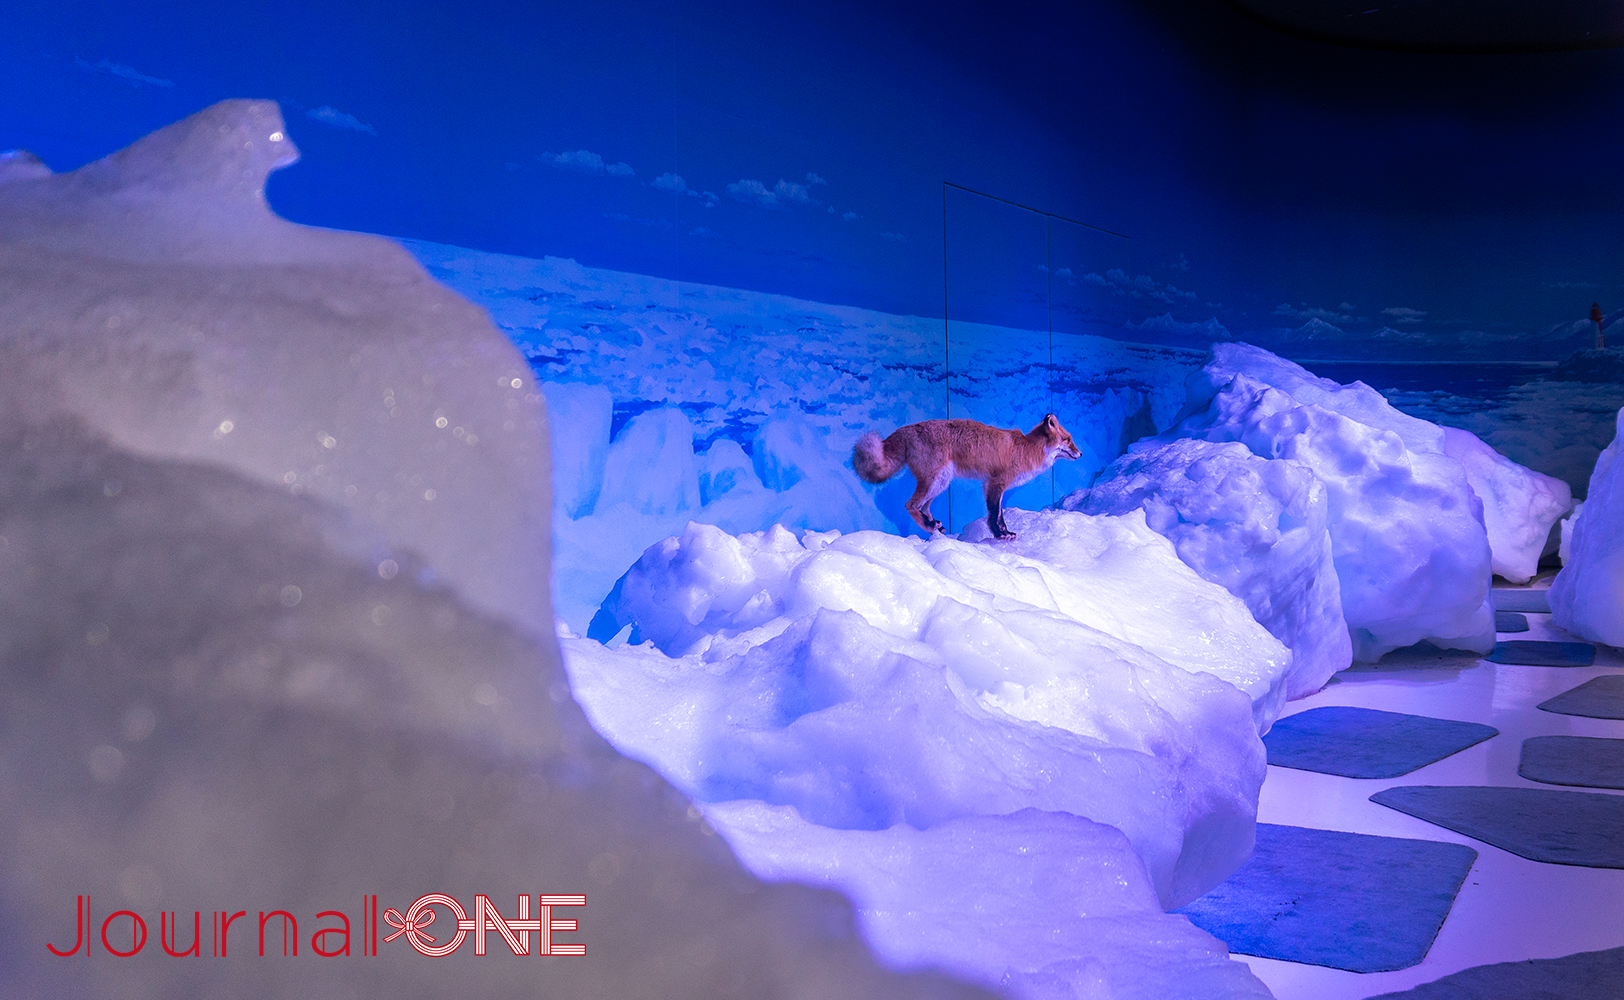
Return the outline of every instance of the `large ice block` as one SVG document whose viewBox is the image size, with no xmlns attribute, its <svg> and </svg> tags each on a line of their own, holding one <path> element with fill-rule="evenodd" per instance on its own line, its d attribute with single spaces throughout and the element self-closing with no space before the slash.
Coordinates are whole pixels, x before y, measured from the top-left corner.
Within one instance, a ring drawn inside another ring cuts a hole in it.
<svg viewBox="0 0 1624 1000">
<path fill-rule="evenodd" d="M 1257 621 L 1292 651 L 1293 660 L 1285 685 L 1285 696 L 1293 699 L 1320 689 L 1334 673 L 1350 665 L 1352 652 L 1328 530 L 1328 491 L 1308 466 L 1293 461 L 1258 457 L 1238 442 L 1218 443 L 1195 439 L 1154 440 L 1137 446 L 1106 469 L 1093 487 L 1064 497 L 1059 506 L 1092 514 L 1120 514 L 1142 508 L 1149 527 L 1170 539 L 1180 558 L 1203 577 L 1242 599 Z"/>
<path fill-rule="evenodd" d="M 1058 553 L 1052 562 L 997 544 L 905 538 L 874 532 L 792 534 L 782 528 L 736 536 L 700 523 L 648 550 L 606 603 L 594 632 L 608 638 L 634 624 L 633 645 L 612 651 L 588 639 L 564 641 L 571 678 L 595 725 L 623 750 L 653 763 L 688 793 L 707 801 L 754 799 L 795 806 L 811 822 L 835 828 L 882 829 L 904 821 L 921 829 L 960 817 L 1006 813 L 1029 807 L 1072 813 L 1120 828 L 1142 856 L 1162 901 L 1173 907 L 1221 881 L 1249 851 L 1263 760 L 1257 734 L 1277 710 L 1290 655 L 1227 591 L 1196 576 L 1138 514 L 1112 518 L 1058 511 L 1010 512 L 1022 544 Z"/>
<path fill-rule="evenodd" d="M 1575 518 L 1568 541 L 1568 553 L 1548 595 L 1554 624 L 1586 639 L 1624 648 L 1624 463 L 1619 463 L 1620 441 L 1624 439 L 1624 409 L 1617 416 L 1618 433 L 1599 458 L 1590 479 L 1582 516 Z"/>
<path fill-rule="evenodd" d="M 1492 576 L 1492 555 L 1483 518 L 1483 506 L 1460 463 L 1443 452 L 1443 429 L 1397 412 L 1361 383 L 1345 386 L 1314 377 L 1293 364 L 1245 344 L 1215 345 L 1212 362 L 1190 380 L 1189 417 L 1165 437 L 1189 437 L 1218 442 L 1237 441 L 1262 458 L 1293 460 L 1308 466 L 1327 488 L 1333 558 L 1356 660 L 1374 660 L 1392 649 L 1426 640 L 1442 646 L 1488 652 L 1494 641 L 1492 610 L 1486 598 Z M 1287 388 L 1280 388 L 1252 375 L 1253 370 Z"/>
<path fill-rule="evenodd" d="M 274 102 L 226 100 L 71 173 L 23 177 L 0 185 L 0 368 L 7 380 L 0 420 L 72 417 L 136 453 L 215 463 L 292 493 L 319 497 L 377 525 L 386 543 L 419 552 L 438 576 L 475 604 L 541 636 L 552 633 L 548 580 L 551 504 L 544 456 L 547 431 L 541 396 L 524 359 L 482 311 L 435 281 L 398 245 L 382 238 L 295 225 L 274 215 L 263 200 L 266 176 L 298 158 Z"/>
<path fill-rule="evenodd" d="M 1506 458 L 1468 430 L 1444 426 L 1444 453 L 1461 464 L 1476 495 L 1483 501 L 1485 527 L 1491 548 L 1493 573 L 1515 583 L 1526 583 L 1536 574 L 1553 526 L 1573 508 L 1572 492 L 1567 483 L 1524 467 Z"/>
</svg>

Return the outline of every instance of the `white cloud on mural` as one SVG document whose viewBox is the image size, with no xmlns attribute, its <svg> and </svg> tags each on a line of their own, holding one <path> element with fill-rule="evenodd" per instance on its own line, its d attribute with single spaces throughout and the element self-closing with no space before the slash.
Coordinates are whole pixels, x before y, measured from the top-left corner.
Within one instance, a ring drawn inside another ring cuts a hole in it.
<svg viewBox="0 0 1624 1000">
<path fill-rule="evenodd" d="M 783 207 L 813 205 L 817 203 L 811 194 L 809 186 L 828 183 L 814 174 L 808 174 L 809 185 L 779 179 L 771 189 L 761 181 L 747 178 L 728 184 L 726 189 L 729 194 L 741 202 L 763 208 L 773 209 Z"/>
<path fill-rule="evenodd" d="M 631 177 L 635 175 L 634 169 L 624 162 L 608 163 L 600 154 L 583 149 L 558 153 L 543 153 L 537 158 L 559 169 L 596 175 L 606 175 L 618 177 Z"/>
<path fill-rule="evenodd" d="M 328 105 L 323 105 L 306 111 L 306 117 L 311 120 L 330 127 L 366 133 L 374 136 L 378 134 L 374 126 L 364 123 L 354 116 Z"/>
<path fill-rule="evenodd" d="M 1304 303 L 1294 307 L 1288 303 L 1282 303 L 1273 310 L 1273 314 L 1307 321 L 1317 320 L 1330 324 L 1354 322 L 1354 318 L 1349 312 L 1310 306 Z M 1342 308 L 1347 311 L 1352 308 L 1344 304 Z"/>
<path fill-rule="evenodd" d="M 1382 309 L 1382 315 L 1390 317 L 1399 325 L 1414 324 L 1420 323 L 1427 314 L 1426 311 L 1418 310 L 1407 307 L 1394 307 Z"/>
<path fill-rule="evenodd" d="M 698 196 L 698 192 L 688 187 L 685 180 L 681 175 L 668 172 L 657 177 L 649 184 L 656 189 L 672 193 Z"/>
</svg>

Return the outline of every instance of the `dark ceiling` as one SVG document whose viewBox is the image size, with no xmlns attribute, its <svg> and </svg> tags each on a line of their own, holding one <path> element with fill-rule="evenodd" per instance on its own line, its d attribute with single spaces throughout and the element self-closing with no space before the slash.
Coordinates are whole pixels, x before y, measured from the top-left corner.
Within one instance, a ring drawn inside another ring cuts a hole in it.
<svg viewBox="0 0 1624 1000">
<path fill-rule="evenodd" d="M 1613 47 L 1624 44 L 1624 4 L 1617 0 L 1227 0 L 1230 5 L 1243 14 L 1279 30 L 1325 42 L 1367 48 L 1413 52 L 1478 53 L 1554 52 Z"/>
</svg>

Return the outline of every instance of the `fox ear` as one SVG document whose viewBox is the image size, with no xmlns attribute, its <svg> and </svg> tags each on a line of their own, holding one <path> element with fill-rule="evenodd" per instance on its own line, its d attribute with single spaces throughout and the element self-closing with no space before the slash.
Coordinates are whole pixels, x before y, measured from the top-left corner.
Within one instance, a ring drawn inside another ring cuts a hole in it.
<svg viewBox="0 0 1624 1000">
<path fill-rule="evenodd" d="M 1044 420 L 1044 425 L 1053 428 L 1057 428 L 1059 423 L 1056 417 L 1053 413 L 1048 413 Z"/>
</svg>

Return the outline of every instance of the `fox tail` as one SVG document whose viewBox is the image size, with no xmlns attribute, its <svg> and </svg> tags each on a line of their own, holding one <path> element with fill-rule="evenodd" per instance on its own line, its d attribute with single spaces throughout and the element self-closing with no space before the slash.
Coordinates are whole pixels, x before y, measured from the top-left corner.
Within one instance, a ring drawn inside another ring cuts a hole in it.
<svg viewBox="0 0 1624 1000">
<path fill-rule="evenodd" d="M 853 458 L 853 467 L 859 477 L 868 482 L 876 484 L 885 482 L 898 473 L 904 463 L 900 457 L 894 458 L 886 453 L 885 443 L 875 432 L 868 432 L 861 436 L 854 447 Z"/>
</svg>

